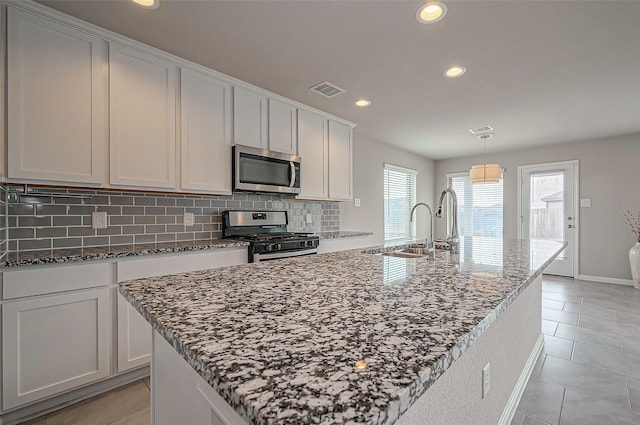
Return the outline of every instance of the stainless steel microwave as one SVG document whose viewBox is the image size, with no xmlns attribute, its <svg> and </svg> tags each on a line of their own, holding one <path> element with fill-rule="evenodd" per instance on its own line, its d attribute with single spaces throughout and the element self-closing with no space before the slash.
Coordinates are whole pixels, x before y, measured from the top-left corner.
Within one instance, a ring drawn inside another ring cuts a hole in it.
<svg viewBox="0 0 640 425">
<path fill-rule="evenodd" d="M 234 191 L 265 192 L 277 193 L 298 194 L 301 190 L 300 180 L 301 158 L 296 156 L 238 145 L 233 147 L 233 171 Z"/>
</svg>

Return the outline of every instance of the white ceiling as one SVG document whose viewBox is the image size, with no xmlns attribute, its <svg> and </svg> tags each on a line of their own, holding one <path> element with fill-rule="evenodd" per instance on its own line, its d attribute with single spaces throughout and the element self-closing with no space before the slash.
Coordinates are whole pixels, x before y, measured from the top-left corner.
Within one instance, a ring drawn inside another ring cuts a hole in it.
<svg viewBox="0 0 640 425">
<path fill-rule="evenodd" d="M 483 145 L 466 130 L 487 124 L 494 126 L 496 136 L 487 143 L 490 152 L 640 132 L 640 1 L 447 0 L 448 13 L 442 21 L 428 25 L 419 24 L 414 16 L 421 1 L 310 0 L 282 1 L 161 0 L 159 9 L 145 10 L 125 0 L 39 0 L 41 3 L 287 97 L 353 121 L 358 134 L 438 160 L 483 152 Z M 307 88 L 325 79 L 348 91 L 330 100 L 311 92 Z M 441 73 L 452 64 L 464 64 L 468 72 L 459 79 L 445 79 Z M 352 104 L 359 97 L 368 97 L 373 104 L 364 110 Z"/>
</svg>

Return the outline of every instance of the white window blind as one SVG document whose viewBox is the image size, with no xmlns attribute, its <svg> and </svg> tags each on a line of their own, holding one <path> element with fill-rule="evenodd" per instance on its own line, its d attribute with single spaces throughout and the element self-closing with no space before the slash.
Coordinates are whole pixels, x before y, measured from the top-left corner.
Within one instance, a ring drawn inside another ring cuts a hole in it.
<svg viewBox="0 0 640 425">
<path fill-rule="evenodd" d="M 503 178 L 498 183 L 472 184 L 468 173 L 447 174 L 448 186 L 455 190 L 458 201 L 458 231 L 460 236 L 489 237 L 503 238 Z"/>
<path fill-rule="evenodd" d="M 414 239 L 416 232 L 415 220 L 410 224 L 409 217 L 411 209 L 416 202 L 416 189 L 417 171 L 395 166 L 388 164 L 384 164 L 384 233 L 385 241 L 390 241 L 404 239 Z"/>
<path fill-rule="evenodd" d="M 458 229 L 462 252 L 470 252 L 464 248 L 469 244 L 473 244 L 472 258 L 465 256 L 464 260 L 488 266 L 501 266 L 503 261 L 503 246 L 502 242 L 503 230 L 503 178 L 498 183 L 478 184 L 472 185 L 468 173 L 447 174 L 448 186 L 455 190 L 458 201 Z M 472 239 L 465 238 L 473 235 Z"/>
</svg>

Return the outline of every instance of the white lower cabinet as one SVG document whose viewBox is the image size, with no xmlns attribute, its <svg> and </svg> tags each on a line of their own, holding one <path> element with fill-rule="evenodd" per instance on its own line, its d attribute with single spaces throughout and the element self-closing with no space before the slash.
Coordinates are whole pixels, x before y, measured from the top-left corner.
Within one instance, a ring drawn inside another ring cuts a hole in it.
<svg viewBox="0 0 640 425">
<path fill-rule="evenodd" d="M 109 372 L 110 321 L 109 290 L 104 288 L 9 302 L 2 305 L 2 401 L 4 410 L 53 395 L 108 376 Z"/>
<path fill-rule="evenodd" d="M 117 293 L 117 371 L 122 372 L 148 364 L 150 362 L 151 340 L 151 329 L 149 323 L 132 306 L 122 295 Z"/>
<path fill-rule="evenodd" d="M 16 418 L 16 412 L 34 413 L 34 406 L 51 407 L 56 397 L 64 398 L 73 391 L 80 391 L 80 396 L 104 390 L 106 379 L 120 379 L 128 373 L 134 375 L 150 363 L 152 344 L 152 332 L 150 324 L 117 291 L 116 283 L 132 279 L 187 272 L 247 263 L 247 249 L 241 248 L 147 256 L 137 259 L 108 262 L 86 262 L 69 265 L 53 265 L 5 269 L 0 275 L 1 286 L 2 356 L 2 383 L 0 423 L 4 423 L 2 416 L 9 411 Z"/>
<path fill-rule="evenodd" d="M 214 252 L 206 252 L 188 253 L 166 256 L 154 256 L 147 258 L 118 262 L 118 282 L 141 278 L 145 278 L 170 274 L 181 273 L 247 263 L 247 250 L 243 249 L 221 250 Z M 125 298 L 118 294 L 117 303 L 117 371 L 122 372 L 148 364 L 151 356 L 151 326 L 131 305 Z"/>
<path fill-rule="evenodd" d="M 152 416 L 154 425 L 197 424 L 226 425 L 247 425 L 246 421 L 218 394 L 212 388 L 173 348 L 162 336 L 154 331 L 153 338 L 153 358 L 151 384 L 152 388 Z"/>
</svg>

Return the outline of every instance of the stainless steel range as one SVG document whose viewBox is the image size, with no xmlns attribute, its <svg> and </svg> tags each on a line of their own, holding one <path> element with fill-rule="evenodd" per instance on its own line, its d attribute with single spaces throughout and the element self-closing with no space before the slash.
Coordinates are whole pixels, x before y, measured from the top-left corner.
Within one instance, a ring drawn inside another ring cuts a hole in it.
<svg viewBox="0 0 640 425">
<path fill-rule="evenodd" d="M 319 237 L 309 233 L 303 233 L 287 232 L 288 218 L 286 211 L 223 211 L 223 237 L 242 240 L 250 242 L 248 249 L 248 262 L 257 262 L 305 255 L 318 254 Z"/>
</svg>

